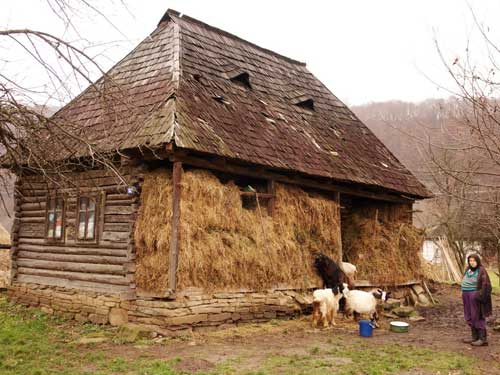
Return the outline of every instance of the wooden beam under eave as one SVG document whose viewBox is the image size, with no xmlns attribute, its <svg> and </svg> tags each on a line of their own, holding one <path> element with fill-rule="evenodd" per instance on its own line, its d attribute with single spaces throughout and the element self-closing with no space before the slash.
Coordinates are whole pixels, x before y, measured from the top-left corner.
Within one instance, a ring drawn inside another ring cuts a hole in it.
<svg viewBox="0 0 500 375">
<path fill-rule="evenodd" d="M 175 150 L 169 158 L 171 162 L 179 161 L 191 166 L 201 168 L 215 170 L 238 175 L 264 179 L 271 179 L 277 182 L 281 182 L 291 184 L 327 191 L 335 192 L 382 201 L 395 202 L 399 203 L 408 202 L 412 202 L 413 198 L 407 198 L 399 195 L 382 192 L 367 191 L 360 188 L 348 187 L 328 182 L 320 182 L 310 178 L 285 175 L 267 170 L 257 167 L 248 167 L 227 161 L 223 163 L 219 161 L 223 158 L 210 157 L 210 159 L 194 155 L 185 154 L 185 150 Z"/>
<path fill-rule="evenodd" d="M 173 191 L 172 201 L 173 207 L 171 237 L 169 259 L 169 289 L 174 293 L 176 290 L 178 261 L 178 257 L 180 244 L 180 227 L 181 223 L 180 220 L 181 210 L 180 206 L 182 189 L 181 188 L 182 175 L 183 171 L 181 162 L 175 161 L 173 164 L 173 175 L 172 173 Z"/>
</svg>

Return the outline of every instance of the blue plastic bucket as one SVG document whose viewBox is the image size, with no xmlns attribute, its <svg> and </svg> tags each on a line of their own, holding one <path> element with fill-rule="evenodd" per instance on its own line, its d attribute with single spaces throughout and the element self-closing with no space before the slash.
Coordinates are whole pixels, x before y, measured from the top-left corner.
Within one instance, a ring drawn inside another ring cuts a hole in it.
<svg viewBox="0 0 500 375">
<path fill-rule="evenodd" d="M 360 336 L 365 337 L 371 337 L 373 333 L 373 329 L 374 327 L 371 321 L 369 320 L 362 320 L 360 321 L 359 322 L 359 330 Z"/>
</svg>

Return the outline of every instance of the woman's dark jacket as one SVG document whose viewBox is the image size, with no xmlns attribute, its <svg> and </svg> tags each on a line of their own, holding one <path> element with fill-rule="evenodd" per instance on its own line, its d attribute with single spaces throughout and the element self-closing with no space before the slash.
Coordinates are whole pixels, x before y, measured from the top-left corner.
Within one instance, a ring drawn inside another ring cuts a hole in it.
<svg viewBox="0 0 500 375">
<path fill-rule="evenodd" d="M 490 280 L 486 269 L 482 266 L 479 267 L 478 282 L 478 292 L 474 299 L 479 302 L 480 308 L 480 313 L 482 318 L 492 315 L 492 300 L 491 296 L 492 288 Z"/>
</svg>

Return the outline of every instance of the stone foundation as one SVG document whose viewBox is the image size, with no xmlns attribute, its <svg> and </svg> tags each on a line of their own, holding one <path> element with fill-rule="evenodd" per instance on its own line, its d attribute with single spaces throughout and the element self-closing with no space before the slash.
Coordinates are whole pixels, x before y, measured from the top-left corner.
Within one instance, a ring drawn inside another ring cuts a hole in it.
<svg viewBox="0 0 500 375">
<path fill-rule="evenodd" d="M 166 335 L 173 335 L 192 330 L 234 326 L 241 323 L 262 322 L 272 319 L 296 316 L 309 308 L 312 301 L 310 292 L 302 293 L 290 290 L 277 290 L 262 292 L 239 291 L 235 292 L 216 292 L 208 294 L 198 290 L 185 291 L 179 294 L 175 300 L 148 300 L 142 299 L 124 300 L 117 296 L 65 288 L 34 284 L 14 283 L 9 287 L 8 296 L 12 301 L 29 306 L 38 307 L 47 313 L 57 313 L 67 318 L 101 324 L 123 325 L 128 324 L 138 324 L 150 330 Z"/>
</svg>

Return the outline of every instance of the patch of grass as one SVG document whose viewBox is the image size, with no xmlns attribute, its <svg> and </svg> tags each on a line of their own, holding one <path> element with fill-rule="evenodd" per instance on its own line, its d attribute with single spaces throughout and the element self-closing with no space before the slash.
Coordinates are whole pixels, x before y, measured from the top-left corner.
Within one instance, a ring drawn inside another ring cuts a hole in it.
<svg viewBox="0 0 500 375">
<path fill-rule="evenodd" d="M 344 375 L 371 374 L 369 375 L 397 374 L 403 371 L 413 371 L 420 370 L 446 374 L 451 372 L 464 375 L 472 375 L 477 373 L 472 364 L 473 360 L 457 353 L 441 352 L 409 346 L 399 345 L 381 345 L 377 347 L 370 347 L 364 343 L 355 340 L 345 346 L 337 346 L 327 351 L 322 355 L 308 355 L 276 356 L 270 357 L 261 370 L 261 374 L 287 373 L 291 375 L 308 374 L 315 375 L 333 371 L 337 374 Z"/>
<path fill-rule="evenodd" d="M 500 291 L 499 278 L 494 272 L 490 271 L 488 271 L 488 272 L 492 286 L 493 292 L 495 294 L 500 295 Z"/>
<path fill-rule="evenodd" d="M 82 375 L 95 374 L 102 375 L 119 373 L 149 375 L 174 375 L 178 373 L 171 369 L 171 363 L 166 361 L 143 359 L 133 360 L 117 357 L 111 358 L 103 352 L 99 344 L 87 345 L 77 345 L 73 342 L 81 336 L 94 337 L 109 336 L 113 335 L 113 330 L 89 324 L 79 324 L 45 314 L 37 309 L 32 309 L 17 305 L 8 302 L 5 296 L 0 296 L 0 375 Z"/>
</svg>

